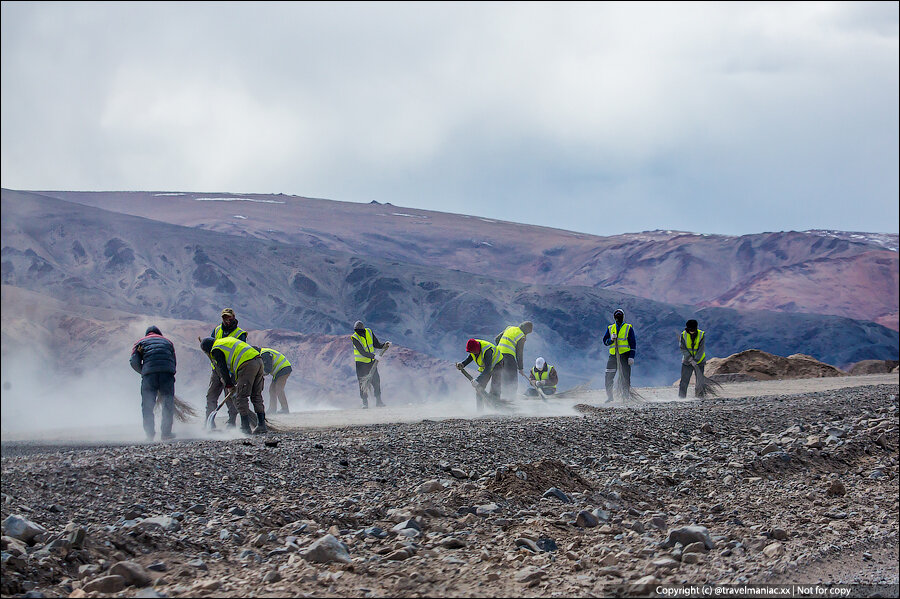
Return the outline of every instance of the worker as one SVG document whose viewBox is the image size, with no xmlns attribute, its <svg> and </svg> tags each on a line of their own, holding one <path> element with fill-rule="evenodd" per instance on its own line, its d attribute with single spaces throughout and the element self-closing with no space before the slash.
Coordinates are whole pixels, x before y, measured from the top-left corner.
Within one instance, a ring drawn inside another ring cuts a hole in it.
<svg viewBox="0 0 900 599">
<path fill-rule="evenodd" d="M 533 331 L 533 322 L 525 321 L 517 326 L 509 326 L 495 338 L 494 343 L 502 357 L 501 369 L 503 381 L 502 386 L 506 395 L 511 397 L 516 395 L 518 387 L 516 375 L 521 374 L 524 378 L 524 347 L 527 335 Z"/>
<path fill-rule="evenodd" d="M 469 354 L 464 361 L 456 364 L 457 368 L 462 371 L 468 364 L 474 361 L 478 367 L 480 374 L 477 378 L 470 380 L 476 391 L 476 407 L 479 412 L 483 410 L 483 394 L 487 393 L 486 388 L 487 382 L 490 381 L 490 399 L 499 400 L 501 396 L 502 383 L 502 372 L 498 366 L 504 358 L 495 345 L 488 341 L 479 339 L 468 339 L 465 350 Z"/>
<path fill-rule="evenodd" d="M 390 345 L 390 341 L 381 343 L 370 329 L 366 328 L 362 322 L 358 320 L 354 325 L 354 331 L 351 337 L 354 353 L 356 372 L 358 380 L 360 396 L 363 410 L 368 408 L 368 387 L 371 383 L 376 400 L 376 407 L 383 407 L 380 378 L 377 368 L 378 359 L 373 352 L 377 349 L 387 349 Z"/>
<path fill-rule="evenodd" d="M 681 377 L 678 394 L 680 398 L 686 398 L 688 385 L 696 367 L 702 376 L 705 368 L 705 332 L 699 329 L 697 320 L 692 319 L 687 321 L 684 330 L 680 336 L 680 348 L 682 355 Z"/>
<path fill-rule="evenodd" d="M 269 406 L 268 411 L 271 413 L 289 413 L 289 408 L 287 399 L 284 391 L 286 382 L 292 371 L 291 364 L 283 354 L 274 349 L 262 347 L 258 350 L 262 359 L 264 368 L 264 375 L 272 375 L 272 381 L 269 385 Z M 276 412 L 277 403 L 279 403 L 282 409 Z"/>
<path fill-rule="evenodd" d="M 533 381 L 534 387 L 527 389 L 526 396 L 538 396 L 539 394 L 536 388 L 540 388 L 544 395 L 550 395 L 555 394 L 558 383 L 558 375 L 556 369 L 545 361 L 543 357 L 539 357 L 535 360 L 535 364 L 529 374 L 529 379 Z"/>
<path fill-rule="evenodd" d="M 213 330 L 211 337 L 216 340 L 228 337 L 233 337 L 243 342 L 247 342 L 247 333 L 238 327 L 238 321 L 235 316 L 235 312 L 230 308 L 224 308 L 221 313 L 222 323 Z M 213 363 L 206 399 L 206 418 L 215 410 L 224 387 L 223 382 L 216 373 L 215 364 Z M 226 396 L 225 404 L 228 412 L 227 428 L 235 428 L 238 411 L 232 398 Z M 210 423 L 210 428 L 216 428 L 214 418 Z"/>
<path fill-rule="evenodd" d="M 149 326 L 146 330 L 145 335 L 134 344 L 130 360 L 131 367 L 142 376 L 141 389 L 143 424 L 147 439 L 152 441 L 155 436 L 155 427 L 154 410 L 158 400 L 162 405 L 161 440 L 175 439 L 172 429 L 174 412 L 175 390 L 176 356 L 173 343 L 162 335 L 160 329 L 155 326 Z"/>
<path fill-rule="evenodd" d="M 241 420 L 241 431 L 250 435 L 250 402 L 257 416 L 257 427 L 252 434 L 260 434 L 268 432 L 265 419 L 265 407 L 262 396 L 264 385 L 263 363 L 259 353 L 251 345 L 231 336 L 218 339 L 207 337 L 201 341 L 201 348 L 210 358 L 214 365 L 216 373 L 222 380 L 226 394 L 231 395 Z"/>
<path fill-rule="evenodd" d="M 633 327 L 625 321 L 625 312 L 621 309 L 616 309 L 614 313 L 614 324 L 609 325 L 603 339 L 604 345 L 610 346 L 608 362 L 606 370 L 605 385 L 607 396 L 606 404 L 613 401 L 613 384 L 617 371 L 618 365 L 621 361 L 622 370 L 619 374 L 623 385 L 623 390 L 626 395 L 630 394 L 631 382 L 631 371 L 636 353 L 636 342 Z"/>
</svg>

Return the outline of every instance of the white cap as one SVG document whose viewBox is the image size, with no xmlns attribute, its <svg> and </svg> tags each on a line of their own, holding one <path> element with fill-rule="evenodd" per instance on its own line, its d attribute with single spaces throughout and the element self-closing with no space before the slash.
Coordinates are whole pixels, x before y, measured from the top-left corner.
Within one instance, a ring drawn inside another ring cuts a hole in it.
<svg viewBox="0 0 900 599">
<path fill-rule="evenodd" d="M 544 367 L 546 363 L 543 357 L 538 357 L 535 362 L 535 368 L 538 370 L 543 370 Z"/>
</svg>

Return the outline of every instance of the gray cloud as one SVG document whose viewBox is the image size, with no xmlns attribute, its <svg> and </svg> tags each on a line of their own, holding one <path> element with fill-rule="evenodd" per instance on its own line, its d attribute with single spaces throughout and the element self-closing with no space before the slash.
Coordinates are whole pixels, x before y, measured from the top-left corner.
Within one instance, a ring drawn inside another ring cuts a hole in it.
<svg viewBox="0 0 900 599">
<path fill-rule="evenodd" d="M 143 189 L 193 191 L 280 192 L 342 200 L 382 202 L 540 224 L 600 234 L 658 228 L 723 233 L 815 228 L 898 231 L 898 11 L 896 3 L 774 3 L 672 4 L 558 3 L 222 3 L 3 3 L 2 8 L 2 185 L 19 189 Z"/>
</svg>

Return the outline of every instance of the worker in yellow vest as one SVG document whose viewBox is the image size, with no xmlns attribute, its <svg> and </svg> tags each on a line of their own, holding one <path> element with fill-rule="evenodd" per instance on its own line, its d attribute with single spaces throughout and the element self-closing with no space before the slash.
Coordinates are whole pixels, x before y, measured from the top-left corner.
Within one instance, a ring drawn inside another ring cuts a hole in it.
<svg viewBox="0 0 900 599">
<path fill-rule="evenodd" d="M 695 364 L 702 375 L 705 369 L 705 332 L 699 329 L 697 320 L 691 319 L 686 322 L 685 329 L 680 336 L 680 348 L 683 357 L 681 371 L 681 378 L 679 386 L 679 398 L 686 398 L 687 390 L 691 377 L 694 373 Z"/>
<path fill-rule="evenodd" d="M 501 397 L 502 381 L 502 373 L 499 366 L 503 358 L 495 345 L 486 340 L 474 339 L 468 339 L 465 350 L 469 354 L 464 361 L 456 364 L 457 369 L 462 370 L 473 361 L 478 367 L 480 375 L 471 381 L 472 385 L 476 390 L 476 407 L 479 412 L 483 410 L 483 401 L 480 391 L 485 393 L 488 380 L 491 384 L 490 395 L 497 399 Z"/>
<path fill-rule="evenodd" d="M 540 388 L 544 395 L 551 395 L 555 394 L 558 383 L 558 374 L 555 368 L 547 363 L 543 357 L 539 357 L 535 360 L 535 364 L 529 374 L 529 379 L 534 382 L 535 387 Z M 526 396 L 537 396 L 539 392 L 534 388 L 530 388 L 526 390 Z"/>
<path fill-rule="evenodd" d="M 238 326 L 238 321 L 235 316 L 235 312 L 230 308 L 224 308 L 221 313 L 222 323 L 215 327 L 210 336 L 215 340 L 225 337 L 233 337 L 245 342 L 247 341 L 247 333 Z M 216 409 L 224 384 L 215 369 L 215 364 L 211 364 L 212 368 L 206 399 L 206 418 Z M 232 399 L 228 398 L 225 403 L 228 413 L 227 428 L 234 428 L 238 412 Z M 211 429 L 216 427 L 214 419 L 210 424 Z"/>
<path fill-rule="evenodd" d="M 218 339 L 207 337 L 201 341 L 201 348 L 210 358 L 218 375 L 223 382 L 226 394 L 231 394 L 241 419 L 241 431 L 250 435 L 250 404 L 252 404 L 257 417 L 258 424 L 253 434 L 268 433 L 265 417 L 265 406 L 262 396 L 264 385 L 263 363 L 259 353 L 250 345 L 233 337 L 225 337 Z"/>
<path fill-rule="evenodd" d="M 606 371 L 605 386 L 607 397 L 606 403 L 613 402 L 613 383 L 618 369 L 618 365 L 621 361 L 622 372 L 618 373 L 622 380 L 624 393 L 629 395 L 631 384 L 631 368 L 634 364 L 636 351 L 636 341 L 632 326 L 625 322 L 625 313 L 621 308 L 614 311 L 614 324 L 609 325 L 603 339 L 604 345 L 610 346 L 609 355 Z"/>
<path fill-rule="evenodd" d="M 371 383 L 376 400 L 376 407 L 384 407 L 380 383 L 380 376 L 377 369 L 378 358 L 374 355 L 375 350 L 390 347 L 390 341 L 381 343 L 370 329 L 366 328 L 362 322 L 358 320 L 354 325 L 354 331 L 351 337 L 353 347 L 356 370 L 363 410 L 368 408 L 368 387 Z"/>
<path fill-rule="evenodd" d="M 524 347 L 527 335 L 533 331 L 533 322 L 525 321 L 517 326 L 509 326 L 496 336 L 494 343 L 502 357 L 500 368 L 502 373 L 504 396 L 513 397 L 517 394 L 518 384 L 517 373 L 524 375 Z"/>
<path fill-rule="evenodd" d="M 272 375 L 272 381 L 269 385 L 269 406 L 268 411 L 271 413 L 289 413 L 289 406 L 284 389 L 288 378 L 292 372 L 292 368 L 291 364 L 283 354 L 274 349 L 262 347 L 258 349 L 263 362 L 264 370 L 264 375 Z M 277 403 L 280 403 L 281 410 L 276 412 Z"/>
</svg>

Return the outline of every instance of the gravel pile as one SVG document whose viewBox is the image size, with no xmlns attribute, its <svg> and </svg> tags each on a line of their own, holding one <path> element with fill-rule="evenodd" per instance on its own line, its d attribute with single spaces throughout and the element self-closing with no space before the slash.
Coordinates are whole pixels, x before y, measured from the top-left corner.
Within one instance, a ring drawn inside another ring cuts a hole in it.
<svg viewBox="0 0 900 599">
<path fill-rule="evenodd" d="M 2 594 L 55 597 L 144 596 L 580 596 L 645 593 L 656 585 L 781 581 L 847 551 L 874 561 L 897 555 L 898 535 L 898 385 L 878 385 L 807 394 L 643 405 L 637 409 L 582 407 L 582 417 L 462 419 L 296 431 L 244 439 L 107 447 L 4 449 L 2 461 Z M 897 582 L 897 563 L 873 570 L 870 582 Z"/>
</svg>

